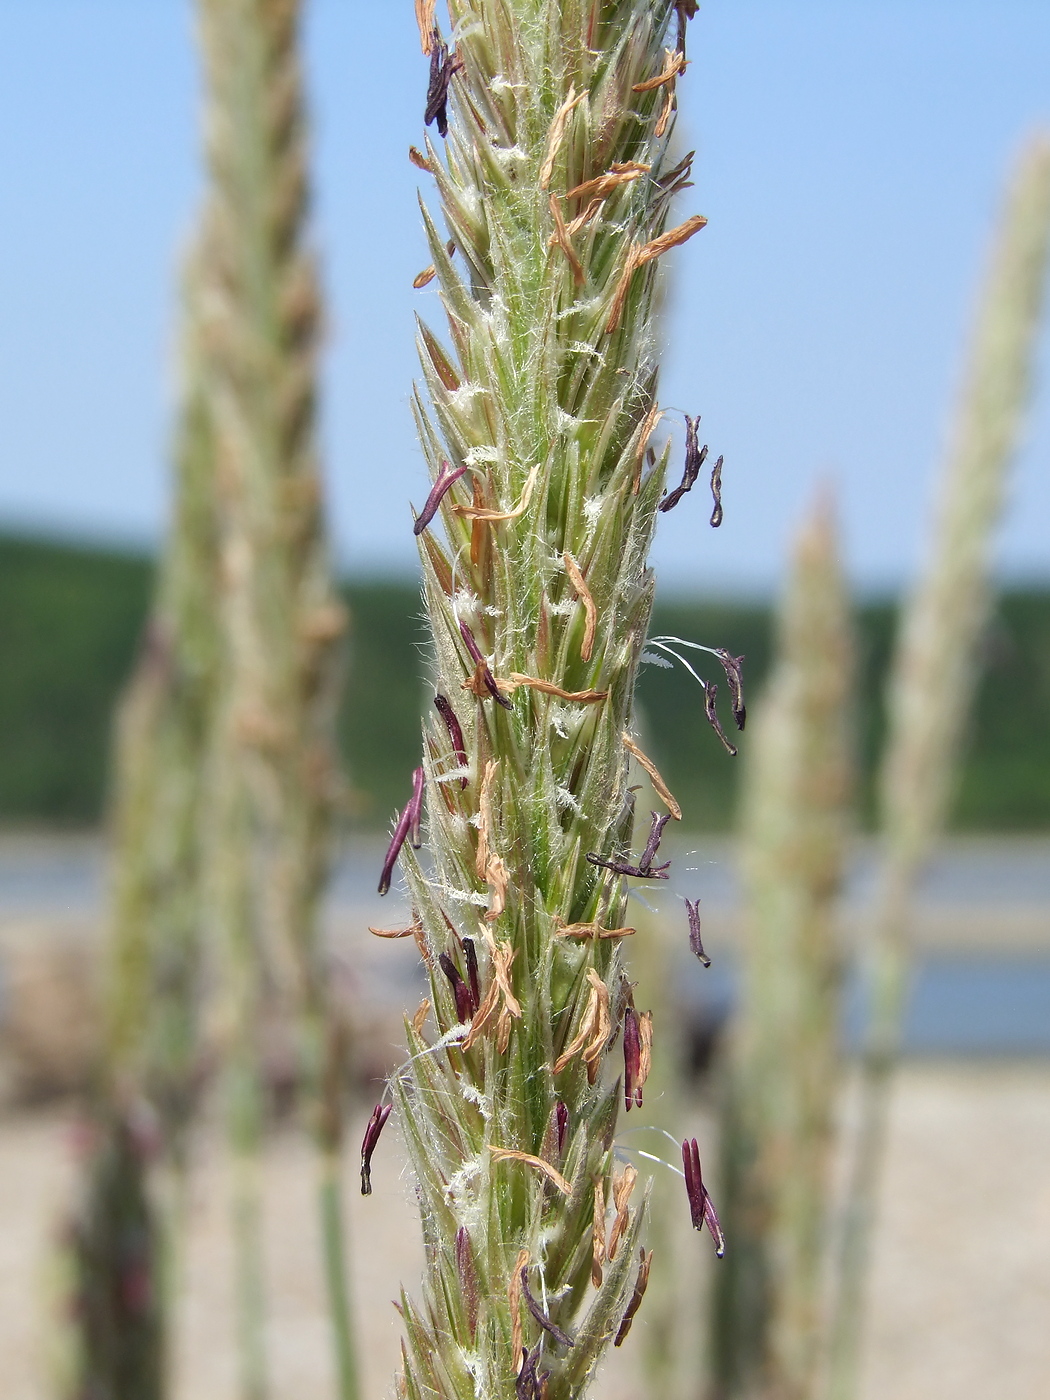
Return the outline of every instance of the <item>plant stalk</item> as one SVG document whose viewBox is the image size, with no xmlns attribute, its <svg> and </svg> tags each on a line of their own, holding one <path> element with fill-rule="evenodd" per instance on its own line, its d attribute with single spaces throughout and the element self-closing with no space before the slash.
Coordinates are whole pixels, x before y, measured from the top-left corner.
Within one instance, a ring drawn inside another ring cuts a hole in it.
<svg viewBox="0 0 1050 1400">
<path fill-rule="evenodd" d="M 888 690 L 888 738 L 880 779 L 881 866 L 870 934 L 869 1013 L 861 1069 L 859 1113 L 836 1274 L 827 1400 L 849 1400 L 856 1394 L 872 1231 L 886 1142 L 892 1075 L 898 1059 L 911 968 L 910 913 L 917 878 L 944 831 L 967 719 L 979 670 L 979 645 L 991 610 L 990 552 L 1030 390 L 1035 339 L 1041 321 L 1050 233 L 1050 141 L 1039 135 L 1024 149 L 1008 192 L 978 313 L 955 431 L 940 482 L 938 507 L 926 566 L 904 612 Z"/>
</svg>

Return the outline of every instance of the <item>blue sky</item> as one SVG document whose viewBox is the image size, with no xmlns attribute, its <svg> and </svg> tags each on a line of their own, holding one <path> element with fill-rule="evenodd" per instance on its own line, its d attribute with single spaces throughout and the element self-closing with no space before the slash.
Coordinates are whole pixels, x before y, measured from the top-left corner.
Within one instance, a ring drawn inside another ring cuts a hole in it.
<svg viewBox="0 0 1050 1400">
<path fill-rule="evenodd" d="M 860 588 L 892 586 L 910 575 L 919 556 L 930 491 L 962 359 L 963 339 L 1006 171 L 1025 132 L 1050 120 L 1050 4 L 927 0 L 707 0 L 691 29 L 691 68 L 682 86 L 681 139 L 698 150 L 694 187 L 678 207 L 710 218 L 702 234 L 673 255 L 663 402 L 702 416 L 701 437 L 725 457 L 723 529 L 710 532 L 701 500 L 662 518 L 655 560 L 668 586 L 763 591 L 777 579 L 792 531 L 821 479 L 837 486 L 850 571 Z M 199 195 L 198 78 L 188 0 L 2 0 L 0 17 L 0 522 L 133 541 L 155 540 L 164 525 L 173 379 L 174 274 Z M 316 235 L 332 300 L 323 430 L 334 533 L 341 564 L 359 571 L 413 567 L 408 501 L 427 492 L 408 410 L 415 308 L 436 321 L 435 293 L 410 290 L 425 255 L 407 146 L 419 140 L 426 75 L 409 0 L 311 0 L 306 35 L 316 137 Z M 1050 578 L 1050 336 L 1043 336 L 1041 390 L 1020 458 L 998 552 L 1005 576 Z"/>
</svg>

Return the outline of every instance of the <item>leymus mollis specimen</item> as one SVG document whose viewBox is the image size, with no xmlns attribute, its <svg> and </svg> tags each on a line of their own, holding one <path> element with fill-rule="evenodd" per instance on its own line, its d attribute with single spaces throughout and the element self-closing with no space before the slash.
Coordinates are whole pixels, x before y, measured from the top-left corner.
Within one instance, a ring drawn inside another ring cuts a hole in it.
<svg viewBox="0 0 1050 1400">
<path fill-rule="evenodd" d="M 775 669 L 755 718 L 745 773 L 740 851 L 744 904 L 741 926 L 740 1004 L 726 1072 L 720 1205 L 733 1248 L 716 1277 L 712 1345 L 713 1396 L 769 1400 L 810 1400 L 817 1373 L 822 1329 L 822 1287 L 828 1225 L 829 1168 L 839 1063 L 840 961 L 836 913 L 848 835 L 853 763 L 850 706 L 853 652 L 849 606 L 830 512 L 825 503 L 806 526 L 798 543 L 780 615 Z"/>
<path fill-rule="evenodd" d="M 211 402 L 218 451 L 221 566 L 219 606 L 224 662 L 218 724 L 210 851 L 229 1045 L 229 1115 L 237 1181 L 235 1205 L 243 1395 L 256 1400 L 267 1392 L 257 1184 L 264 1106 L 260 1070 L 264 1014 L 295 1018 L 301 1033 L 301 1063 L 320 1156 L 319 1200 L 340 1397 L 357 1394 L 347 1301 L 338 1169 L 341 1123 L 337 1074 L 325 1073 L 339 1040 L 329 1032 L 318 930 L 318 902 L 329 861 L 329 832 L 336 787 L 333 730 L 344 614 L 334 592 L 324 536 L 315 441 L 316 362 L 321 315 L 315 264 L 306 243 L 308 191 L 305 120 L 298 57 L 299 4 L 294 0 L 199 0 L 206 66 L 209 203 L 219 282 Z"/>
<path fill-rule="evenodd" d="M 417 394 L 416 417 L 435 486 L 416 520 L 434 648 L 435 699 L 413 797 L 399 821 L 380 887 L 384 889 L 401 843 L 418 943 L 430 975 L 435 1036 L 425 1004 L 407 1027 L 410 1057 L 390 1085 L 418 1178 L 427 1267 L 423 1301 L 401 1300 L 406 1329 L 402 1393 L 422 1397 L 580 1397 L 607 1345 L 625 1336 L 645 1288 L 651 1257 L 639 1249 L 645 1200 L 634 1167 L 613 1160 L 619 1098 L 640 1105 L 651 1052 L 651 1020 L 634 1006 L 623 962 L 629 881 L 667 878 L 657 847 L 665 817 L 653 816 L 644 853 L 632 857 L 628 754 L 635 676 L 651 610 L 654 580 L 646 565 L 668 457 L 648 447 L 657 422 L 654 299 L 659 258 L 703 227 L 700 215 L 674 225 L 670 207 L 692 163 L 668 154 L 691 0 L 450 0 L 456 53 L 447 52 L 430 2 L 416 8 L 431 67 L 426 116 L 447 139 L 412 155 L 435 178 L 446 230 L 423 211 L 450 342 L 421 325 L 420 348 L 430 407 Z M 693 1143 L 685 1156 L 694 1223 L 717 1229 Z M 622 1030 L 624 1084 L 609 1085 L 601 1072 Z M 379 1107 L 365 1139 L 364 1186 L 386 1110 Z M 415 857 L 425 778 L 429 863 Z"/>
<path fill-rule="evenodd" d="M 929 560 L 905 612 L 889 687 L 887 748 L 880 777 L 880 816 L 883 850 L 871 937 L 872 961 L 870 1021 L 862 1067 L 861 1102 L 836 1285 L 829 1400 L 850 1400 L 856 1390 L 867 1261 L 886 1134 L 890 1080 L 897 1055 L 909 973 L 908 914 L 916 879 L 944 829 L 961 741 L 977 677 L 978 646 L 990 609 L 989 554 L 1029 392 L 1034 344 L 1043 301 L 1050 234 L 1050 141 L 1035 138 L 1024 153 L 1008 196 L 977 321 L 959 415 L 943 474 Z"/>
<path fill-rule="evenodd" d="M 113 925 L 106 993 L 105 1049 L 82 1198 L 72 1232 L 77 1340 L 70 1394 L 108 1400 L 150 1400 L 166 1393 L 166 1359 L 171 1280 L 170 1259 L 179 1222 L 177 1190 L 164 1239 L 147 1168 L 156 1148 L 181 1177 L 199 1060 L 196 1032 L 203 909 L 200 825 L 216 689 L 217 639 L 213 602 L 216 583 L 214 453 L 205 393 L 207 254 L 199 248 L 185 276 L 184 384 L 175 463 L 173 519 L 160 567 L 156 596 L 136 667 L 118 712 L 114 769 Z"/>
</svg>

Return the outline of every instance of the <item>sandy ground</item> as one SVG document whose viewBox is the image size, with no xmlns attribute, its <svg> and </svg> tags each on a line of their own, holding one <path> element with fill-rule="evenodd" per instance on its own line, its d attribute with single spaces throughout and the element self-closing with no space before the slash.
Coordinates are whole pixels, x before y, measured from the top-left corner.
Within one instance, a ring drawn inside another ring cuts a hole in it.
<svg viewBox="0 0 1050 1400">
<path fill-rule="evenodd" d="M 1050 1392 L 1050 1064 L 910 1064 L 899 1077 L 875 1271 L 875 1295 L 866 1350 L 864 1400 L 1044 1400 Z M 53 1112 L 6 1116 L 0 1123 L 0 1340 L 4 1400 L 43 1400 L 51 1394 L 50 1244 L 72 1174 L 69 1115 Z M 331 1394 L 327 1326 L 323 1315 L 312 1201 L 313 1171 L 309 1152 L 289 1133 L 274 1138 L 266 1166 L 267 1269 L 272 1312 L 268 1341 L 276 1400 L 327 1400 Z M 384 1138 L 376 1160 L 373 1197 L 359 1197 L 351 1159 L 346 1170 L 355 1294 L 363 1342 L 364 1396 L 392 1396 L 391 1377 L 398 1360 L 399 1320 L 391 1303 L 402 1280 L 411 1288 L 420 1268 L 414 1205 L 396 1137 Z M 236 1390 L 231 1330 L 230 1259 L 224 1166 L 218 1151 L 204 1150 L 195 1173 L 177 1344 L 177 1400 L 233 1400 Z M 646 1327 L 644 1306 L 632 1335 L 596 1391 L 601 1400 L 640 1400 L 649 1393 L 636 1374 Z M 678 1290 L 692 1310 L 697 1289 L 683 1286 Z M 706 1241 L 687 1234 L 691 1246 L 705 1252 Z M 669 1176 L 659 1189 L 679 1189 Z"/>
</svg>

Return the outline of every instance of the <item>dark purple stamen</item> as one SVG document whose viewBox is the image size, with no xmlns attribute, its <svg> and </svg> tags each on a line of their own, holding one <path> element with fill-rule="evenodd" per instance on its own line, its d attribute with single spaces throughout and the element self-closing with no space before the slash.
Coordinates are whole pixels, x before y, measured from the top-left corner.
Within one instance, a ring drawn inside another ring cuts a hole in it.
<svg viewBox="0 0 1050 1400">
<path fill-rule="evenodd" d="M 472 1003 L 472 1016 L 480 1006 L 481 1001 L 478 962 L 475 946 L 473 940 L 469 938 L 463 938 L 462 943 L 466 963 L 468 982 Z"/>
<path fill-rule="evenodd" d="M 725 1252 L 726 1242 L 710 1196 L 703 1182 L 697 1142 L 695 1138 L 683 1142 L 682 1149 L 686 1186 L 690 1207 L 692 1225 L 695 1230 L 701 1230 L 706 1226 L 715 1243 L 717 1257 L 722 1258 Z"/>
<path fill-rule="evenodd" d="M 669 813 L 661 816 L 655 812 L 651 812 L 652 823 L 647 843 L 639 862 L 639 868 L 644 871 L 651 869 L 653 860 L 659 848 L 663 830 L 670 817 Z"/>
<path fill-rule="evenodd" d="M 486 659 L 481 651 L 471 630 L 467 624 L 461 621 L 459 625 L 461 634 L 470 656 L 482 669 L 482 678 L 486 688 L 494 700 L 508 710 L 514 709 L 511 701 L 504 696 L 497 685 Z"/>
<path fill-rule="evenodd" d="M 465 465 L 452 469 L 447 461 L 443 461 L 439 475 L 430 492 L 422 510 L 415 520 L 412 532 L 417 536 L 423 532 L 435 516 L 443 498 L 452 485 L 462 477 L 468 469 Z"/>
<path fill-rule="evenodd" d="M 575 1341 L 549 1319 L 529 1290 L 527 1275 L 527 1268 L 523 1267 L 520 1273 L 520 1279 L 522 1290 L 522 1294 L 530 1313 L 539 1325 L 546 1331 L 560 1344 L 570 1348 L 575 1346 Z"/>
<path fill-rule="evenodd" d="M 685 903 L 689 924 L 689 935 L 690 949 L 706 968 L 711 967 L 711 960 L 704 950 L 701 935 L 701 924 L 699 912 L 700 900 L 692 901 L 686 899 Z"/>
<path fill-rule="evenodd" d="M 558 1101 L 556 1108 L 556 1132 L 559 1157 L 564 1158 L 567 1142 L 569 1121 L 569 1110 L 564 1102 Z"/>
<path fill-rule="evenodd" d="M 685 415 L 686 426 L 686 448 L 684 469 L 681 483 L 665 497 L 658 507 L 661 512 L 669 512 L 694 485 L 699 476 L 700 470 L 708 454 L 708 447 L 706 443 L 701 450 L 698 445 L 697 426 L 700 420 L 699 415 L 695 418 Z"/>
<path fill-rule="evenodd" d="M 470 990 L 449 956 L 445 953 L 441 953 L 438 960 L 441 968 L 451 985 L 454 995 L 458 1020 L 460 1024 L 470 1023 L 473 1016 L 472 1001 Z"/>
<path fill-rule="evenodd" d="M 371 1179 L 371 1160 L 374 1150 L 392 1109 L 392 1104 L 376 1104 L 365 1131 L 361 1152 L 361 1195 L 368 1195 L 372 1194 Z"/>
<path fill-rule="evenodd" d="M 522 1352 L 522 1366 L 515 1383 L 515 1388 L 517 1400 L 542 1400 L 545 1383 L 549 1376 L 549 1371 L 537 1376 L 537 1367 L 542 1349 L 537 1345 L 531 1352 L 525 1347 Z"/>
<path fill-rule="evenodd" d="M 717 684 L 710 682 L 703 682 L 705 698 L 705 712 L 707 720 L 714 730 L 728 753 L 732 756 L 737 756 L 737 749 L 727 738 L 716 710 L 716 701 L 718 689 Z"/>
<path fill-rule="evenodd" d="M 721 474 L 724 458 L 720 454 L 712 469 L 710 487 L 714 502 L 712 513 L 709 522 L 712 528 L 718 528 L 723 520 L 723 510 L 721 500 Z"/>
<path fill-rule="evenodd" d="M 434 697 L 434 703 L 446 725 L 458 766 L 466 767 L 468 763 L 468 757 L 465 748 L 463 732 L 457 717 L 449 700 L 443 695 L 439 693 Z M 469 780 L 465 776 L 460 779 L 461 789 L 466 789 Z"/>
<path fill-rule="evenodd" d="M 427 127 L 436 121 L 438 133 L 444 139 L 448 133 L 447 112 L 448 90 L 451 77 L 462 68 L 462 61 L 455 55 L 450 56 L 447 47 L 440 38 L 436 27 L 433 32 L 430 73 L 424 122 Z"/>
<path fill-rule="evenodd" d="M 659 866 L 653 866 L 652 862 L 659 847 L 663 829 L 670 817 L 669 813 L 662 817 L 653 811 L 651 829 L 645 849 L 637 865 L 616 861 L 608 861 L 592 853 L 586 853 L 586 858 L 589 863 L 609 870 L 617 874 L 646 879 L 668 879 L 669 862 Z"/>
<path fill-rule="evenodd" d="M 731 695 L 732 711 L 737 728 L 743 732 L 746 720 L 746 708 L 743 696 L 742 673 L 743 655 L 734 657 L 725 648 L 716 649 L 715 653 L 725 672 Z"/>
<path fill-rule="evenodd" d="M 460 1284 L 466 1304 L 469 1329 L 473 1338 L 476 1333 L 479 1308 L 480 1289 L 467 1228 L 461 1226 L 456 1232 L 455 1247 L 457 1267 Z"/>
<path fill-rule="evenodd" d="M 638 1016 L 633 1006 L 628 1006 L 624 1014 L 623 1045 L 625 1066 L 624 1085 L 625 1108 L 628 1113 L 633 1106 L 642 1107 L 642 1088 L 638 1081 L 640 1067 L 641 1047 Z"/>
<path fill-rule="evenodd" d="M 411 799 L 399 816 L 383 865 L 378 889 L 379 895 L 385 895 L 390 889 L 393 869 L 406 838 L 411 837 L 411 844 L 417 849 L 419 845 L 419 829 L 421 817 L 423 788 L 425 777 L 424 770 L 420 767 L 413 771 L 413 793 Z"/>
<path fill-rule="evenodd" d="M 594 853 L 587 852 L 585 857 L 588 862 L 596 866 L 607 869 L 616 874 L 645 879 L 669 879 L 667 872 L 670 866 L 670 862 L 658 867 L 643 868 L 623 862 L 605 860 Z"/>
</svg>

